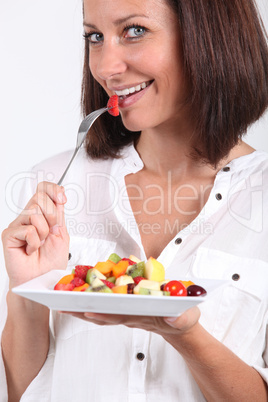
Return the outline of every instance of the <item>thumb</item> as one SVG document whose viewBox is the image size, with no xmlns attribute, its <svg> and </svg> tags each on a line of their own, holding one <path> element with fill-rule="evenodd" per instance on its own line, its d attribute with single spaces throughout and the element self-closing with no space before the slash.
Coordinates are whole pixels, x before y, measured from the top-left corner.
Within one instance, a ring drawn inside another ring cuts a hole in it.
<svg viewBox="0 0 268 402">
<path fill-rule="evenodd" d="M 191 328 L 197 323 L 199 319 L 201 314 L 199 308 L 196 306 L 187 310 L 183 313 L 180 315 L 176 317 L 165 317 L 164 320 L 168 325 L 174 328 L 181 330 L 187 330 Z"/>
</svg>

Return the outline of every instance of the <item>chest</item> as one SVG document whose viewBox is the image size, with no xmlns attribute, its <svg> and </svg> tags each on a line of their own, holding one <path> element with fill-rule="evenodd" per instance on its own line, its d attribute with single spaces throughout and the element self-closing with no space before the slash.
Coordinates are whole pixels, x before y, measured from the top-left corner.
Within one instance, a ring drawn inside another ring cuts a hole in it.
<svg viewBox="0 0 268 402">
<path fill-rule="evenodd" d="M 153 256 L 154 258 L 158 257 L 166 246 L 179 232 L 190 224 L 198 215 L 204 206 L 208 198 L 214 181 L 198 182 L 200 181 L 186 182 L 173 182 L 171 177 L 167 177 L 167 180 L 158 181 L 149 180 L 145 178 L 140 179 L 132 175 L 126 177 L 126 187 L 131 207 L 137 224 L 144 249 L 147 257 Z"/>
</svg>

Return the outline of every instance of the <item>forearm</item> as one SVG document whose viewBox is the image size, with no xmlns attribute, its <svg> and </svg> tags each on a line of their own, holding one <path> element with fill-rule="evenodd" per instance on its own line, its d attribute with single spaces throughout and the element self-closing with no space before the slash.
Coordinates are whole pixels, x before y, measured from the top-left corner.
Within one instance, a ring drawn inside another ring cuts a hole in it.
<svg viewBox="0 0 268 402">
<path fill-rule="evenodd" d="M 29 301 L 9 292 L 7 296 L 8 314 L 6 324 L 2 336 L 2 351 L 6 372 L 7 382 L 8 388 L 9 402 L 14 401 L 18 401 L 28 386 L 38 373 L 42 367 L 46 359 L 49 347 L 49 310 L 45 307 L 33 302 Z"/>
<path fill-rule="evenodd" d="M 174 334 L 170 336 L 165 336 L 165 338 L 184 358 L 192 374 L 199 386 L 205 397 L 209 401 L 226 401 L 230 402 L 235 401 L 266 402 L 268 398 L 267 386 L 257 371 L 248 365 L 239 358 L 226 347 L 207 332 L 200 324 L 196 324 L 193 329 L 178 337 Z"/>
</svg>

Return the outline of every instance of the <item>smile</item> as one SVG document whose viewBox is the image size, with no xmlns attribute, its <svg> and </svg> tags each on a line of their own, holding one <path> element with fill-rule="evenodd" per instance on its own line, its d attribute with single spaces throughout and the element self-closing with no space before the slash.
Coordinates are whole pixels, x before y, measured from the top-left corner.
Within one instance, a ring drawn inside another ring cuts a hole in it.
<svg viewBox="0 0 268 402">
<path fill-rule="evenodd" d="M 122 89 L 124 90 L 115 91 L 115 94 L 121 97 L 122 96 L 126 96 L 131 94 L 131 95 L 144 89 L 151 84 L 152 81 L 147 81 L 149 82 L 143 82 L 143 83 L 138 85 L 134 87 L 133 85 L 133 87 Z"/>
</svg>

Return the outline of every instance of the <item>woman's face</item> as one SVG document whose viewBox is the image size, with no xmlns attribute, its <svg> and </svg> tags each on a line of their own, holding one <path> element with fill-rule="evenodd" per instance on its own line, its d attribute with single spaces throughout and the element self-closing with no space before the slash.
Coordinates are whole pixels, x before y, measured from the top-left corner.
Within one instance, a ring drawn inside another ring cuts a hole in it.
<svg viewBox="0 0 268 402">
<path fill-rule="evenodd" d="M 167 123 L 178 124 L 178 105 L 184 100 L 186 88 L 182 72 L 180 33 L 176 16 L 163 0 L 84 0 L 84 22 L 85 33 L 88 37 L 90 51 L 89 64 L 92 74 L 110 96 L 116 93 L 119 97 L 120 112 L 125 126 L 132 131 L 137 131 L 160 126 Z"/>
</svg>

